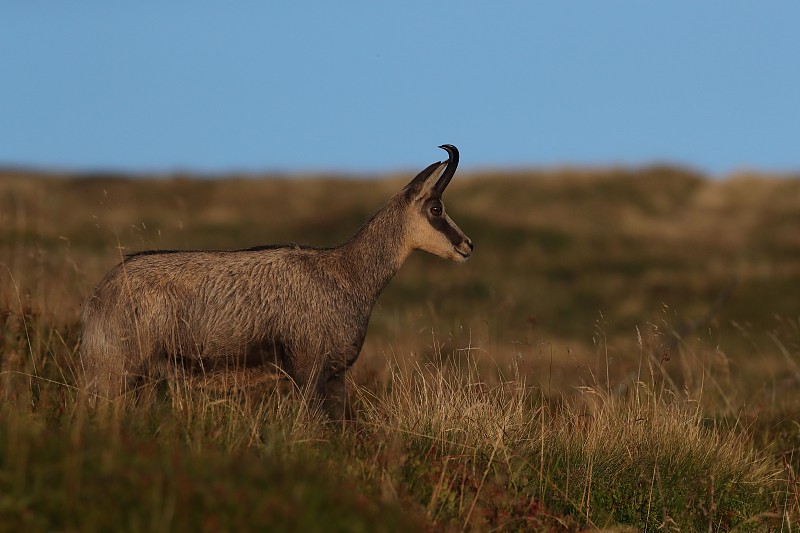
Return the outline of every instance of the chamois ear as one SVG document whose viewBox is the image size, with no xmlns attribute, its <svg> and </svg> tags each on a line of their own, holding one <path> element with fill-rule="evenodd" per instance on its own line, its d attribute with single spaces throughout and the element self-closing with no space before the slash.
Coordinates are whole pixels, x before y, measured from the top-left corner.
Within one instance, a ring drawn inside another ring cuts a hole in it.
<svg viewBox="0 0 800 533">
<path fill-rule="evenodd" d="M 404 189 L 404 193 L 407 199 L 412 199 L 420 196 L 435 188 L 440 175 L 446 166 L 446 162 L 437 162 L 430 165 L 423 170 L 414 178 L 408 183 Z"/>
<path fill-rule="evenodd" d="M 441 197 L 445 189 L 454 175 L 459 163 L 459 153 L 457 148 L 451 144 L 446 144 L 438 146 L 448 152 L 448 160 L 444 162 L 435 163 L 431 165 L 418 174 L 405 188 L 405 193 L 408 198 L 417 197 L 423 194 L 427 196 L 432 191 L 432 196 Z M 433 179 L 434 176 L 439 176 L 438 179 Z"/>
</svg>

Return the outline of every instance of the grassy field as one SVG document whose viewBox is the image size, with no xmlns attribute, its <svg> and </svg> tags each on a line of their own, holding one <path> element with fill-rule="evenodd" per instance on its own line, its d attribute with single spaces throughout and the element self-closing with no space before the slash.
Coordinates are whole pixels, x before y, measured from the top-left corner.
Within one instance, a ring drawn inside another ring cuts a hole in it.
<svg viewBox="0 0 800 533">
<path fill-rule="evenodd" d="M 80 303 L 95 284 L 126 252 L 154 248 L 241 248 L 278 241 L 328 245 L 343 241 L 414 173 L 370 182 L 315 175 L 294 179 L 78 176 L 42 175 L 10 170 L 0 173 L 0 531 L 236 531 L 579 530 L 797 530 L 800 513 L 800 179 L 741 175 L 716 182 L 679 168 L 656 168 L 459 174 L 445 196 L 449 214 L 476 243 L 473 258 L 461 266 L 418 252 L 390 284 L 374 311 L 365 347 L 351 374 L 350 389 L 359 411 L 359 425 L 342 429 L 309 409 L 292 387 L 268 381 L 243 389 L 213 391 L 182 382 L 152 384 L 137 400 L 89 408 L 77 388 Z"/>
</svg>

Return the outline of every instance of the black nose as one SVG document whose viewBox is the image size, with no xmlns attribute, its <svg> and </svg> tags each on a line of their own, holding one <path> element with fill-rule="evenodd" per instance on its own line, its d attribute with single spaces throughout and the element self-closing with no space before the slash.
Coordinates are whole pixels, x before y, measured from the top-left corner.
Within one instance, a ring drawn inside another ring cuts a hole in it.
<svg viewBox="0 0 800 533">
<path fill-rule="evenodd" d="M 474 246 L 472 241 L 468 239 L 467 244 L 472 252 L 473 249 L 474 251 Z"/>
</svg>

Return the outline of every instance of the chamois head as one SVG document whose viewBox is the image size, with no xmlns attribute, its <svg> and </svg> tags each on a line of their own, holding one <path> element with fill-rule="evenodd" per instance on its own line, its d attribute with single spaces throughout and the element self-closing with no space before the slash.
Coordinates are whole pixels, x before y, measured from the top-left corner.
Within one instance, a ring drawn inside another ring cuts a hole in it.
<svg viewBox="0 0 800 533">
<path fill-rule="evenodd" d="M 404 189 L 403 194 L 408 202 L 408 236 L 410 248 L 423 250 L 447 259 L 459 262 L 464 261 L 470 257 L 473 249 L 473 243 L 459 228 L 446 213 L 442 200 L 442 194 L 455 173 L 460 158 L 456 146 L 446 144 L 439 147 L 448 152 L 448 161 L 433 163 L 418 174 Z"/>
</svg>

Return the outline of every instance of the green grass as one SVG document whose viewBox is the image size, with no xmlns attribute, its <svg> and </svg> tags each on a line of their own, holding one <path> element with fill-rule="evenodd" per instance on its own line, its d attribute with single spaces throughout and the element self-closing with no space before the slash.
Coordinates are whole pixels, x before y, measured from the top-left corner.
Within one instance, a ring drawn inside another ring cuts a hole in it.
<svg viewBox="0 0 800 533">
<path fill-rule="evenodd" d="M 456 178 L 445 199 L 451 215 L 476 243 L 474 258 L 460 266 L 417 253 L 378 301 L 363 354 L 352 370 L 350 388 L 360 414 L 359 423 L 343 429 L 309 410 L 297 391 L 270 382 L 243 390 L 209 392 L 185 382 L 152 384 L 135 399 L 91 409 L 77 391 L 78 310 L 84 296 L 125 250 L 152 248 L 237 248 L 281 240 L 331 245 L 348 237 L 403 181 L 289 180 L 134 180 L 6 175 L 0 182 L 0 531 L 441 530 L 571 530 L 633 527 L 637 530 L 794 530 L 800 517 L 797 473 L 800 468 L 800 317 L 797 313 L 800 272 L 796 260 L 800 181 L 744 178 L 713 182 L 677 169 L 657 168 L 638 171 L 558 172 Z"/>
<path fill-rule="evenodd" d="M 476 370 L 427 366 L 392 371 L 387 389 L 376 393 L 356 388 L 361 414 L 359 425 L 341 430 L 307 409 L 299 397 L 264 391 L 232 392 L 212 395 L 178 385 L 166 396 L 157 391 L 136 401 L 90 410 L 71 388 L 46 381 L 8 380 L 0 420 L 0 524 L 8 530 L 234 530 L 262 528 L 273 530 L 406 530 L 410 527 L 432 527 L 459 530 L 604 527 L 620 523 L 651 531 L 666 523 L 688 530 L 728 530 L 752 519 L 754 530 L 780 522 L 780 506 L 789 500 L 781 485 L 782 465 L 755 450 L 742 430 L 708 427 L 697 410 L 697 403 L 664 393 L 661 397 L 640 382 L 623 398 L 598 389 L 586 389 L 571 400 L 544 398 L 539 390 L 514 379 L 491 385 L 478 379 Z"/>
<path fill-rule="evenodd" d="M 105 425 L 90 415 L 84 420 L 52 413 L 36 413 L 25 417 L 4 415 L 0 421 L 0 531 L 94 530 L 99 531 L 239 531 L 244 530 L 297 531 L 358 531 L 407 530 L 423 522 L 394 502 L 371 498 L 356 476 L 347 473 L 346 457 L 328 443 L 316 446 L 287 442 L 280 433 L 259 429 L 248 444 L 231 442 L 227 432 L 244 428 L 220 427 L 224 420 L 188 423 L 170 408 L 128 415 Z"/>
</svg>

